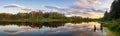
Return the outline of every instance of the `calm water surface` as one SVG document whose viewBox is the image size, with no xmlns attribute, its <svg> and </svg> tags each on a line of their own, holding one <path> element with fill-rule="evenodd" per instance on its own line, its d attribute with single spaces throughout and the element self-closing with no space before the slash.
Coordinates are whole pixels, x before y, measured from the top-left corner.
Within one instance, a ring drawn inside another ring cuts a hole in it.
<svg viewBox="0 0 120 36">
<path fill-rule="evenodd" d="M 46 22 L 42 23 L 0 23 L 0 36 L 105 36 L 106 34 L 104 31 L 100 30 L 100 23 L 96 22 L 89 22 L 75 23 L 51 23 Z M 94 31 L 94 26 L 96 26 L 96 31 Z"/>
</svg>

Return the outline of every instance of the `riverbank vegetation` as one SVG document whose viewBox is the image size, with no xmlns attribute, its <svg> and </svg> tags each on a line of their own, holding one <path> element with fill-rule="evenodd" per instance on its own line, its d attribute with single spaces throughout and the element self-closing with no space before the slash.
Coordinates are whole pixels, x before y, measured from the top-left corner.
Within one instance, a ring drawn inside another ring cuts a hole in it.
<svg viewBox="0 0 120 36">
<path fill-rule="evenodd" d="M 41 11 L 30 11 L 32 12 L 24 13 L 11 14 L 9 13 L 0 13 L 0 21 L 13 22 L 57 22 L 55 21 L 60 22 L 74 22 L 87 21 L 94 21 L 98 19 L 85 18 L 83 18 L 79 16 L 66 17 L 65 15 L 57 12 L 44 12 L 44 13 Z"/>
<path fill-rule="evenodd" d="M 116 0 L 118 1 L 114 0 L 114 2 L 112 3 L 110 12 L 108 12 L 106 11 L 103 18 L 102 17 L 102 21 L 106 23 L 104 26 L 109 28 L 111 31 L 115 32 L 117 36 L 120 36 L 119 32 L 120 33 L 119 29 L 120 31 L 120 0 Z"/>
</svg>

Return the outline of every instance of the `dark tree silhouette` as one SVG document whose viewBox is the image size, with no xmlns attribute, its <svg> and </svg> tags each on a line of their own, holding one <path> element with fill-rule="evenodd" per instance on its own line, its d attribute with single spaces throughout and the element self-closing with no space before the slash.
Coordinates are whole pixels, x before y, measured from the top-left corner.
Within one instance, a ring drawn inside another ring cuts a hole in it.
<svg viewBox="0 0 120 36">
<path fill-rule="evenodd" d="M 116 19 L 120 18 L 120 0 L 114 0 L 114 1 L 111 6 L 110 15 L 111 20 L 112 19 Z"/>
</svg>

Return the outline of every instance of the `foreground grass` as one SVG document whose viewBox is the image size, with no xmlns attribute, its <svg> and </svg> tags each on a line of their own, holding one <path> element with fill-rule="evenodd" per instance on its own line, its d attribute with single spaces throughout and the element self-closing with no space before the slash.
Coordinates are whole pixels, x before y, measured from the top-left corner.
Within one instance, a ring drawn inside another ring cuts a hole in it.
<svg viewBox="0 0 120 36">
<path fill-rule="evenodd" d="M 115 33 L 110 30 L 106 27 L 104 27 L 105 31 L 107 34 L 107 36 L 116 36 Z"/>
<path fill-rule="evenodd" d="M 110 31 L 106 31 L 108 32 L 108 36 L 120 36 L 119 32 L 120 33 L 119 29 L 120 31 L 120 19 L 118 19 L 116 20 L 106 21 L 106 24 L 103 26 L 107 27 Z M 116 35 L 113 35 L 114 34 Z"/>
</svg>

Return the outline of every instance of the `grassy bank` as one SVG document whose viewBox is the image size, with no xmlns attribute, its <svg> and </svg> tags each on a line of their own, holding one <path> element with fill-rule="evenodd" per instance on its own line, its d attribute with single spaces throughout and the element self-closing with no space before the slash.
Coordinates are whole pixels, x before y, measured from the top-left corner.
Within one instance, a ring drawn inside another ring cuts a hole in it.
<svg viewBox="0 0 120 36">
<path fill-rule="evenodd" d="M 107 34 L 107 36 L 116 36 L 115 33 L 116 32 L 113 32 L 106 27 L 104 27 L 105 31 Z"/>
<path fill-rule="evenodd" d="M 116 36 L 120 36 L 119 32 L 120 33 L 119 29 L 120 31 L 120 19 L 118 19 L 116 20 L 106 21 L 106 24 L 103 26 L 107 27 L 111 32 L 112 30 L 112 33 L 108 31 L 108 33 L 111 33 L 107 35 L 116 34 Z"/>
</svg>

